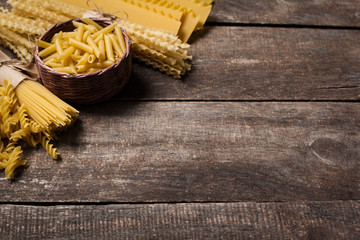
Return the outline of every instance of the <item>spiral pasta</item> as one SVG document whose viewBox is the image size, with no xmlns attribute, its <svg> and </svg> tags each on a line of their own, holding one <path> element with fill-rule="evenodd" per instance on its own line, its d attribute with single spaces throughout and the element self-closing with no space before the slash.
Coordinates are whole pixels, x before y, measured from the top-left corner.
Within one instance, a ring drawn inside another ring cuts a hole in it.
<svg viewBox="0 0 360 240">
<path fill-rule="evenodd" d="M 50 144 L 50 140 L 48 139 L 44 136 L 40 136 L 41 140 L 41 144 L 43 147 L 49 154 L 53 159 L 57 159 L 59 155 L 57 151 L 56 151 L 57 149 L 53 147 L 53 144 Z"/>
<path fill-rule="evenodd" d="M 53 159 L 58 159 L 59 155 L 56 148 L 49 142 L 56 137 L 55 131 L 59 131 L 68 127 L 77 118 L 78 111 L 65 103 L 56 97 L 46 89 L 39 87 L 40 84 L 29 80 L 25 80 L 19 84 L 17 88 L 22 85 L 25 91 L 26 98 L 24 99 L 21 93 L 14 91 L 11 81 L 7 79 L 3 81 L 3 85 L 0 88 L 0 169 L 5 169 L 6 178 L 10 179 L 14 179 L 14 169 L 25 164 L 26 160 L 20 159 L 22 151 L 20 145 L 20 141 L 25 141 L 30 147 L 36 147 L 40 143 Z M 53 106 L 49 109 L 53 118 L 53 122 L 47 117 L 43 118 L 43 125 L 32 118 L 27 109 L 31 109 L 41 115 L 45 115 L 40 111 L 44 111 L 50 105 L 35 105 L 46 101 L 52 102 Z M 29 99 L 33 98 L 32 107 L 28 107 Z M 22 100 L 18 101 L 18 95 L 20 95 Z M 34 95 L 35 92 L 41 95 Z M 26 87 L 32 86 L 31 89 Z"/>
</svg>

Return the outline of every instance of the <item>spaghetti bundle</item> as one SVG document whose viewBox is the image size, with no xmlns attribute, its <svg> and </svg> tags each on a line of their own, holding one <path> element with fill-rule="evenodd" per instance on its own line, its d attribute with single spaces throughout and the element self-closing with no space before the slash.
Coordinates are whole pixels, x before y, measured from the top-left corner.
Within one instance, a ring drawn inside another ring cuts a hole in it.
<svg viewBox="0 0 360 240">
<path fill-rule="evenodd" d="M 59 155 L 56 148 L 49 142 L 56 137 L 56 133 L 63 130 L 74 122 L 78 115 L 78 111 L 61 100 L 39 83 L 31 80 L 24 80 L 14 89 L 9 79 L 6 79 L 0 89 L 0 105 L 1 109 L 0 114 L 0 169 L 5 169 L 6 178 L 10 179 L 14 179 L 14 170 L 18 167 L 26 164 L 26 160 L 20 160 L 22 152 L 20 142 L 22 140 L 32 147 L 36 147 L 40 144 L 49 154 L 53 159 L 57 159 Z"/>
</svg>

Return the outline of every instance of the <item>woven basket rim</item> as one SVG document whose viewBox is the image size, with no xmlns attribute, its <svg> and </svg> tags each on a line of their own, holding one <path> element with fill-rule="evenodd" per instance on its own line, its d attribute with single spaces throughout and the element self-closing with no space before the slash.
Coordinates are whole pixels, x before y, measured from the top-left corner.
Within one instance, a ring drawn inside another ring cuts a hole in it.
<svg viewBox="0 0 360 240">
<path fill-rule="evenodd" d="M 125 40 L 126 48 L 125 52 L 120 59 L 109 66 L 92 73 L 87 73 L 73 74 L 55 71 L 52 67 L 46 66 L 42 59 L 39 56 L 40 48 L 37 42 L 35 46 L 34 57 L 43 85 L 46 87 L 56 95 L 62 99 L 73 103 L 84 104 L 91 104 L 105 101 L 121 91 L 129 80 L 131 75 L 132 61 L 132 56 L 131 41 L 124 28 L 120 28 Z M 44 33 L 39 39 L 50 42 L 52 37 L 57 33 L 61 31 L 66 32 L 72 31 L 75 27 L 72 22 L 75 21 L 81 21 L 81 18 L 76 18 L 55 24 Z M 91 18 L 93 20 L 104 27 L 113 23 L 113 22 L 105 19 Z"/>
<path fill-rule="evenodd" d="M 40 56 L 38 55 L 40 51 L 39 50 L 38 42 L 36 42 L 34 55 L 35 61 L 48 71 L 65 78 L 73 77 L 82 78 L 89 76 L 93 76 L 101 74 L 103 72 L 115 67 L 120 64 L 123 60 L 125 58 L 129 55 L 129 51 L 131 43 L 130 41 L 126 41 L 126 50 L 122 57 L 117 61 L 108 67 L 104 68 L 92 73 L 71 74 L 62 72 L 55 71 L 54 69 L 46 65 L 45 64 L 42 60 Z M 72 24 L 73 21 L 81 21 L 81 18 L 74 18 L 63 22 L 57 23 L 55 24 L 44 33 L 39 39 L 39 40 L 43 40 L 50 33 L 55 29 L 56 29 L 64 25 Z M 113 23 L 112 21 L 106 19 L 96 18 L 91 17 L 92 20 L 109 25 Z M 125 29 L 121 27 L 121 29 L 123 33 L 128 39 L 128 35 L 126 33 Z M 50 36 L 50 37 L 54 37 L 53 36 L 55 33 Z"/>
</svg>

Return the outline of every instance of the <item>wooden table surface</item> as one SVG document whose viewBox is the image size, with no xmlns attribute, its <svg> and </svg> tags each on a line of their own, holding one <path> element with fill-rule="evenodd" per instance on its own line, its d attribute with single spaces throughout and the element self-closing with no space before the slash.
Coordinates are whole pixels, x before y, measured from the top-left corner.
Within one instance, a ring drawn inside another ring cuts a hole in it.
<svg viewBox="0 0 360 240">
<path fill-rule="evenodd" d="M 41 149 L 27 149 L 24 156 L 28 161 L 27 166 L 20 171 L 15 181 L 6 180 L 2 171 L 0 181 L 0 238 L 9 239 L 287 239 L 360 239 L 360 1 L 354 0 L 215 0 L 211 14 L 204 29 L 191 37 L 191 53 L 194 57 L 192 71 L 182 80 L 175 80 L 135 61 L 131 80 L 122 93 L 106 102 L 90 106 L 76 106 L 80 111 L 79 119 L 74 126 L 64 133 L 56 144 L 62 157 L 62 161 L 54 161 Z"/>
</svg>

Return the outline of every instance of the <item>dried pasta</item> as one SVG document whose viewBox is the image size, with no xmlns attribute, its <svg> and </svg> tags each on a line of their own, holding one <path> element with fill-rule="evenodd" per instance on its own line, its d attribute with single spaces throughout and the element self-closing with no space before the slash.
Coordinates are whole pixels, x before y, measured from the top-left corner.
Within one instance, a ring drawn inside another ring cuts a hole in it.
<svg viewBox="0 0 360 240">
<path fill-rule="evenodd" d="M 21 61 L 31 62 L 33 57 L 32 53 L 30 52 L 24 47 L 20 45 L 16 45 L 5 39 L 1 38 L 1 35 L 0 38 L 0 45 L 4 46 L 4 47 L 8 48 L 14 52 Z"/>
<path fill-rule="evenodd" d="M 78 115 L 78 111 L 55 96 L 39 83 L 31 80 L 23 80 L 14 91 L 10 80 L 4 80 L 3 86 L 0 86 L 0 104 L 1 108 L 0 113 L 0 169 L 5 169 L 6 178 L 10 179 L 14 179 L 14 170 L 18 167 L 26 164 L 26 160 L 21 159 L 21 151 L 20 141 L 25 141 L 30 147 L 35 147 L 40 143 L 43 147 L 53 159 L 57 159 L 59 154 L 50 142 L 50 141 L 56 137 L 56 132 L 60 131 L 65 129 L 73 123 Z"/>
<path fill-rule="evenodd" d="M 124 39 L 116 23 L 111 24 L 105 27 L 102 27 L 92 20 L 84 18 L 82 22 L 72 21 L 76 29 L 72 32 L 59 32 L 52 37 L 51 42 L 38 41 L 39 47 L 43 49 L 39 52 L 39 56 L 42 58 L 44 63 L 56 71 L 71 74 L 78 74 L 94 72 L 110 66 L 116 61 L 120 60 L 126 51 Z M 121 37 L 115 37 L 114 32 L 118 32 L 117 35 L 121 34 Z M 50 55 L 55 55 L 52 57 L 48 56 Z M 124 50 L 120 47 L 123 46 Z"/>
<path fill-rule="evenodd" d="M 28 0 L 9 0 L 6 2 L 12 6 L 12 8 L 13 8 L 23 12 L 24 13 L 31 17 L 44 19 L 48 21 L 53 24 L 65 21 L 69 19 L 70 18 L 66 16 L 47 9 L 41 5 L 37 4 L 37 2 L 36 1 Z"/>
</svg>

